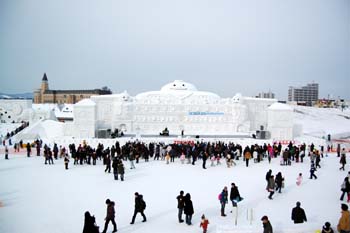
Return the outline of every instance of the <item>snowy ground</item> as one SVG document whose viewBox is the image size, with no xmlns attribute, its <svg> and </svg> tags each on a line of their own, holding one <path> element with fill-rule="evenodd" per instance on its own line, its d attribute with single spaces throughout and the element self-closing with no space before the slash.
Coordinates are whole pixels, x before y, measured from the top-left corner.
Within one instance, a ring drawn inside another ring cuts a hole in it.
<svg viewBox="0 0 350 233">
<path fill-rule="evenodd" d="M 166 165 L 164 161 L 141 162 L 134 171 L 129 169 L 129 164 L 125 162 L 126 168 L 125 182 L 113 181 L 113 175 L 104 173 L 104 168 L 99 160 L 98 166 L 74 166 L 70 163 L 70 169 L 65 172 L 62 160 L 56 161 L 55 165 L 44 165 L 43 157 L 36 157 L 26 158 L 23 151 L 20 155 L 10 155 L 10 160 L 4 161 L 4 154 L 0 155 L 0 210 L 0 233 L 39 233 L 43 232 L 58 233 L 71 233 L 82 232 L 85 211 L 89 210 L 95 216 L 101 231 L 103 227 L 106 208 L 105 199 L 109 198 L 116 202 L 116 219 L 118 226 L 118 232 L 153 233 L 157 232 L 184 233 L 202 232 L 199 225 L 201 215 L 205 214 L 210 221 L 209 232 L 262 232 L 262 227 L 260 219 L 263 215 L 268 215 L 276 233 L 288 232 L 299 233 L 314 232 L 322 227 L 325 221 L 329 221 L 335 230 L 340 214 L 340 186 L 348 171 L 339 171 L 339 159 L 333 154 L 323 159 L 321 163 L 322 168 L 316 172 L 317 180 L 308 180 L 310 163 L 308 159 L 304 163 L 292 164 L 292 166 L 279 166 L 279 159 L 274 159 L 270 165 L 266 160 L 258 164 L 251 163 L 247 169 L 242 161 L 238 161 L 236 166 L 228 169 L 224 164 L 203 170 L 199 160 L 195 166 L 188 164 L 182 164 L 178 161 L 174 164 Z M 230 213 L 231 208 L 230 204 L 226 209 L 227 217 L 220 217 L 220 205 L 217 197 L 224 186 L 230 187 L 230 182 L 235 182 L 238 186 L 241 194 L 245 199 L 239 204 L 237 226 L 234 223 L 234 214 Z M 177 223 L 177 208 L 176 197 L 181 189 L 191 194 L 195 212 L 193 219 L 193 226 Z M 286 180 L 285 187 L 280 194 L 275 194 L 273 201 L 267 198 L 265 175 L 268 169 L 272 169 L 274 175 L 281 171 Z M 147 205 L 146 213 L 148 220 L 145 224 L 141 222 L 142 218 L 138 216 L 134 225 L 129 225 L 133 212 L 134 202 L 133 195 L 136 191 L 144 195 Z M 295 226 L 290 219 L 291 210 L 295 205 L 296 201 L 300 201 L 306 212 L 308 223 Z M 296 186 L 295 181 L 299 172 L 303 172 L 304 178 L 301 186 Z M 247 220 L 252 212 L 252 221 Z M 108 232 L 112 231 L 111 224 Z"/>
</svg>

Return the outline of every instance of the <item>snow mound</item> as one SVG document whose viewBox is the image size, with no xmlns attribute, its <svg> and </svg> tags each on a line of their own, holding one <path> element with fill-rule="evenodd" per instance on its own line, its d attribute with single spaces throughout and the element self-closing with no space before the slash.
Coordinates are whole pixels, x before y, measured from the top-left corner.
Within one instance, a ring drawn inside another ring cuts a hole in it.
<svg viewBox="0 0 350 233">
<path fill-rule="evenodd" d="M 273 104 L 269 107 L 267 108 L 270 110 L 287 110 L 291 111 L 293 110 L 289 105 L 280 103 L 275 103 Z"/>
<path fill-rule="evenodd" d="M 22 140 L 25 141 L 33 141 L 39 138 L 43 140 L 44 141 L 50 141 L 56 138 L 62 137 L 64 136 L 63 125 L 65 124 L 57 121 L 49 120 L 45 120 L 47 121 L 39 121 L 36 123 L 30 126 L 18 134 L 15 138 L 18 141 Z"/>
<path fill-rule="evenodd" d="M 75 104 L 75 106 L 95 106 L 96 104 L 96 103 L 89 99 L 84 99 Z"/>
<path fill-rule="evenodd" d="M 303 132 L 304 134 L 311 135 L 317 137 L 325 137 L 330 133 L 334 139 L 338 137 L 337 135 L 350 135 L 350 114 L 348 110 L 343 112 L 339 109 L 329 108 L 320 108 L 300 106 L 292 106 L 294 110 L 294 124 L 298 124 L 302 126 Z"/>
</svg>

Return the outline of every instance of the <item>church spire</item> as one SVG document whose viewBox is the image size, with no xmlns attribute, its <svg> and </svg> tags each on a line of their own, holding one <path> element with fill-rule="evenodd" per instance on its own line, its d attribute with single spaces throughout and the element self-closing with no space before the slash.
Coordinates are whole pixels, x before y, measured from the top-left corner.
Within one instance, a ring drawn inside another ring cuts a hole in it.
<svg viewBox="0 0 350 233">
<path fill-rule="evenodd" d="M 44 73 L 42 80 L 43 81 L 48 81 L 46 73 Z"/>
</svg>

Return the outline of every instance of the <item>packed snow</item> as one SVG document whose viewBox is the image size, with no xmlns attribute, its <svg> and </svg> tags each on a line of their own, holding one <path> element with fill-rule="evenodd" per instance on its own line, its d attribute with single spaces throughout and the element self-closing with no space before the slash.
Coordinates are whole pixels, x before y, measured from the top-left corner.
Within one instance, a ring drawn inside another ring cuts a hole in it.
<svg viewBox="0 0 350 233">
<path fill-rule="evenodd" d="M 209 232 L 262 232 L 260 217 L 268 215 L 275 232 L 316 232 L 327 220 L 335 227 L 340 216 L 340 186 L 348 171 L 339 171 L 339 160 L 334 153 L 323 158 L 321 164 L 322 168 L 317 170 L 318 180 L 309 180 L 310 160 L 305 158 L 304 163 L 294 163 L 290 166 L 280 166 L 280 158 L 274 158 L 270 165 L 266 159 L 260 163 L 250 163 L 248 168 L 241 159 L 235 167 L 227 168 L 224 162 L 220 165 L 211 167 L 208 161 L 206 171 L 199 160 L 195 166 L 188 164 L 181 164 L 179 160 L 169 166 L 163 161 L 140 162 L 133 171 L 129 169 L 129 164 L 124 161 L 126 172 L 124 182 L 114 180 L 112 174 L 105 173 L 101 160 L 96 166 L 88 165 L 73 165 L 71 161 L 69 170 L 64 170 L 63 159 L 55 160 L 55 165 L 45 165 L 43 157 L 34 156 L 27 158 L 23 148 L 21 153 L 10 153 L 10 159 L 6 162 L 2 153 L 1 157 L 0 170 L 1 174 L 0 179 L 1 186 L 0 199 L 2 206 L 0 210 L 0 232 L 49 232 L 70 233 L 82 231 L 85 211 L 94 214 L 98 225 L 103 228 L 106 206 L 104 202 L 108 198 L 116 202 L 116 219 L 118 226 L 118 232 L 201 232 L 199 226 L 201 214 L 205 214 L 210 221 Z M 232 208 L 229 203 L 226 208 L 227 217 L 221 217 L 218 196 L 224 186 L 230 187 L 231 182 L 235 183 L 244 199 L 238 206 L 237 226 L 235 223 L 235 210 L 231 213 Z M 177 206 L 176 197 L 181 189 L 191 194 L 195 212 L 191 227 L 177 221 Z M 272 201 L 267 198 L 265 175 L 269 168 L 276 174 L 281 171 L 285 179 L 285 187 L 281 193 L 275 193 Z M 136 220 L 135 225 L 130 225 L 134 204 L 134 192 L 142 193 L 147 204 L 145 213 L 148 219 L 146 223 L 142 223 L 140 215 Z M 308 219 L 307 223 L 296 225 L 290 220 L 291 210 L 297 201 L 301 202 Z M 296 178 L 300 172 L 305 176 L 301 186 L 296 186 Z M 111 225 L 108 232 L 112 231 Z"/>
</svg>

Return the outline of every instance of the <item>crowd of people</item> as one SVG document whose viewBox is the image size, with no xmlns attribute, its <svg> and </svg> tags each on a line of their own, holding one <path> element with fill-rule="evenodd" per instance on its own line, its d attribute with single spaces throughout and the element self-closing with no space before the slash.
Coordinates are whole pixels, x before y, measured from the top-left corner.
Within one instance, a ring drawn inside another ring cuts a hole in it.
<svg viewBox="0 0 350 233">
<path fill-rule="evenodd" d="M 84 142 L 78 145 L 70 144 L 67 149 L 63 146 L 59 146 L 55 143 L 51 148 L 40 140 L 36 140 L 34 143 L 18 144 L 18 148 L 26 148 L 28 158 L 32 153 L 32 148 L 36 148 L 36 155 L 45 157 L 45 164 L 54 164 L 54 159 L 63 158 L 66 171 L 71 158 L 74 162 L 72 166 L 87 165 L 95 166 L 99 160 L 105 165 L 105 172 L 110 173 L 113 168 L 114 179 L 124 181 L 125 168 L 124 163 L 129 162 L 130 169 L 134 169 L 141 159 L 147 163 L 150 159 L 158 161 L 163 161 L 169 164 L 179 160 L 183 163 L 195 165 L 195 163 L 201 161 L 203 169 L 207 169 L 207 160 L 211 161 L 211 166 L 222 165 L 221 161 L 225 160 L 227 168 L 236 165 L 235 161 L 240 160 L 245 161 L 245 166 L 249 167 L 249 161 L 259 163 L 267 158 L 269 164 L 273 158 L 280 158 L 280 166 L 290 166 L 294 163 L 303 163 L 307 156 L 310 160 L 310 179 L 317 178 L 315 173 L 321 166 L 321 160 L 330 148 L 325 152 L 322 146 L 319 151 L 313 144 L 307 146 L 306 144 L 296 145 L 291 142 L 283 149 L 280 143 L 257 145 L 248 145 L 244 147 L 240 144 L 219 142 L 196 142 L 167 144 L 161 143 L 128 142 L 121 146 L 117 140 L 111 147 L 107 147 L 100 143 L 95 148 Z M 177 198 L 178 204 L 178 223 L 186 222 L 186 224 L 191 225 L 194 211 L 190 193 L 185 194 L 182 190 Z M 235 183 L 231 183 L 230 196 L 226 185 L 218 196 L 221 207 L 221 216 L 226 217 L 225 207 L 229 199 L 235 208 L 242 199 Z M 266 174 L 266 189 L 269 193 L 268 198 L 272 200 L 275 192 L 282 193 L 285 179 L 280 171 L 274 176 L 271 169 Z M 141 194 L 135 192 L 135 210 L 130 224 L 134 224 L 137 213 L 142 214 L 143 222 L 147 222 L 144 212 L 146 205 Z M 107 230 L 109 222 L 112 222 L 114 228 L 113 232 L 117 231 L 115 220 L 114 202 L 107 199 L 107 215 L 103 233 Z M 305 211 L 300 207 L 302 203 L 298 202 L 292 211 L 291 218 L 296 224 L 307 222 Z M 98 232 L 94 217 L 87 210 L 85 217 L 84 232 Z M 344 233 L 350 233 L 350 229 L 344 228 L 341 222 L 350 220 L 346 204 L 342 204 L 342 215 L 338 225 L 338 231 Z M 342 193 L 340 198 L 341 202 L 347 193 L 347 202 L 350 202 L 350 171 L 341 186 Z M 272 233 L 272 226 L 267 216 L 262 217 L 264 232 Z M 340 158 L 341 170 L 345 170 L 346 158 L 346 152 L 344 148 L 337 153 Z M 202 214 L 200 226 L 206 232 L 210 221 Z M 330 222 L 326 222 L 322 232 L 331 232 Z M 301 185 L 303 177 L 301 172 L 296 180 L 296 185 Z M 5 159 L 9 159 L 9 149 L 5 144 Z M 185 220 L 181 217 L 185 213 Z M 94 231 L 85 229 L 96 229 Z"/>
</svg>

